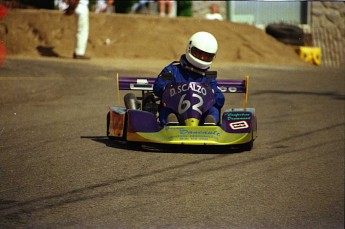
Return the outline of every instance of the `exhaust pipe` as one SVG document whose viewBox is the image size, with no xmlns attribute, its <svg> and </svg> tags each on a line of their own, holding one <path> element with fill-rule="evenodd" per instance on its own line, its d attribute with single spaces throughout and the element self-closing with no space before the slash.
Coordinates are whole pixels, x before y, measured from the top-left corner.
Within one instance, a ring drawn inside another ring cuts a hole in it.
<svg viewBox="0 0 345 229">
<path fill-rule="evenodd" d="M 126 109 L 131 109 L 136 110 L 140 107 L 140 103 L 138 101 L 136 96 L 132 93 L 129 93 L 124 96 L 124 101 Z"/>
</svg>

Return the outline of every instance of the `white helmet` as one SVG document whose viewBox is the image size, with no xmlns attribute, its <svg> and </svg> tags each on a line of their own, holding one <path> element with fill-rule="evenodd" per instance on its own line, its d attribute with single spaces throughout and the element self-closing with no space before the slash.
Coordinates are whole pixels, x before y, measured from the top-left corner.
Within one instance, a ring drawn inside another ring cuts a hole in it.
<svg viewBox="0 0 345 229">
<path fill-rule="evenodd" d="M 200 69 L 205 69 L 209 68 L 215 56 L 218 49 L 218 44 L 216 38 L 211 34 L 207 32 L 198 32 L 194 34 L 193 34 L 189 40 L 189 41 L 186 48 L 186 57 L 189 63 L 196 67 Z"/>
</svg>

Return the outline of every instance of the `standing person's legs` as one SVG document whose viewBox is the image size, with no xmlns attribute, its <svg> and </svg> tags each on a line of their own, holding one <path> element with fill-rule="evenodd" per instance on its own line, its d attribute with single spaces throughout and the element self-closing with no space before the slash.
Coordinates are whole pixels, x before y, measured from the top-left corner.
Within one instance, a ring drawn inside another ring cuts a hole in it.
<svg viewBox="0 0 345 229">
<path fill-rule="evenodd" d="M 80 3 L 76 9 L 75 13 L 77 17 L 77 27 L 76 40 L 75 55 L 80 56 L 85 56 L 87 44 L 89 32 L 89 10 L 87 6 Z"/>
<path fill-rule="evenodd" d="M 162 16 L 169 15 L 172 9 L 172 5 L 171 0 L 160 0 L 159 2 L 158 0 L 159 8 L 159 12 L 160 16 Z"/>
<path fill-rule="evenodd" d="M 165 4 L 166 10 L 166 15 L 168 15 L 168 17 L 171 13 L 172 9 L 172 2 L 170 0 L 166 0 L 166 6 Z"/>
<path fill-rule="evenodd" d="M 161 16 L 165 16 L 165 4 L 164 6 L 165 2 L 166 1 L 160 0 L 158 1 L 159 7 L 159 15 Z"/>
</svg>

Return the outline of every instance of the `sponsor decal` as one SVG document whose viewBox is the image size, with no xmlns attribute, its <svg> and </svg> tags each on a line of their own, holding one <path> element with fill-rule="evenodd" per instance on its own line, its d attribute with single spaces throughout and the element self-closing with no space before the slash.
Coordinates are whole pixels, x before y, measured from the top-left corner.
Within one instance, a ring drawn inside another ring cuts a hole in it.
<svg viewBox="0 0 345 229">
<path fill-rule="evenodd" d="M 245 121 L 238 121 L 240 122 L 235 122 L 229 123 L 229 127 L 234 130 L 246 129 L 250 127 L 249 126 L 247 122 Z"/>
<path fill-rule="evenodd" d="M 206 141 L 210 140 L 214 140 L 218 141 L 219 138 L 221 134 L 219 131 L 213 130 L 189 130 L 185 128 L 176 128 L 172 135 L 168 136 L 168 140 L 178 139 L 179 140 L 206 140 Z M 172 129 L 168 126 L 164 129 L 167 131 L 170 129 Z"/>
<path fill-rule="evenodd" d="M 229 92 L 233 93 L 237 92 L 237 88 L 235 87 L 229 87 L 228 90 L 229 88 Z"/>
<path fill-rule="evenodd" d="M 201 85 L 193 84 L 194 83 L 190 83 L 188 84 L 184 84 L 180 85 L 176 88 L 171 88 L 170 91 L 170 96 L 172 97 L 177 94 L 179 94 L 186 91 L 191 90 L 198 93 L 204 95 L 205 97 L 207 93 L 206 88 Z"/>
<path fill-rule="evenodd" d="M 235 87 L 230 87 L 222 86 L 218 86 L 218 88 L 220 91 L 225 93 L 229 91 L 231 93 L 236 93 L 237 92 L 237 88 Z"/>
<path fill-rule="evenodd" d="M 251 113 L 239 112 L 235 112 L 237 113 L 228 113 L 227 116 L 227 120 L 229 121 L 244 120 L 251 120 Z"/>
<path fill-rule="evenodd" d="M 180 134 L 196 135 L 212 135 L 219 136 L 220 134 L 220 132 L 216 131 L 194 131 L 183 129 L 181 129 L 179 130 Z"/>
<path fill-rule="evenodd" d="M 227 87 L 223 86 L 221 86 L 219 87 L 218 85 L 218 89 L 222 92 L 227 92 Z"/>
</svg>

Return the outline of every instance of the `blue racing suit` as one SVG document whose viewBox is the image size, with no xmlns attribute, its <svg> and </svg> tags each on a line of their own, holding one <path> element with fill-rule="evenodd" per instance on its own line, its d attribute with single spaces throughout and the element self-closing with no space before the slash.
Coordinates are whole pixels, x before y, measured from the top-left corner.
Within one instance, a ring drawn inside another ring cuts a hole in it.
<svg viewBox="0 0 345 229">
<path fill-rule="evenodd" d="M 218 89 L 216 79 L 206 77 L 205 73 L 208 69 L 204 70 L 196 68 L 189 64 L 185 56 L 186 55 L 182 55 L 179 62 L 174 62 L 164 68 L 159 75 L 155 81 L 153 88 L 154 94 L 160 98 L 162 98 L 162 95 L 167 84 L 173 82 L 179 83 L 190 82 L 196 82 L 209 83 L 215 93 L 215 104 L 204 114 L 202 118 L 204 118 L 208 115 L 214 116 L 216 123 L 219 123 L 219 112 L 224 104 L 225 99 L 223 93 Z M 168 115 L 173 112 L 169 108 L 165 107 L 162 107 L 159 112 L 159 119 L 161 124 L 164 125 L 166 124 Z M 172 75 L 172 81 L 165 79 L 161 76 L 165 73 L 169 73 L 169 71 Z"/>
</svg>

